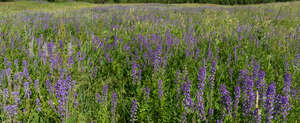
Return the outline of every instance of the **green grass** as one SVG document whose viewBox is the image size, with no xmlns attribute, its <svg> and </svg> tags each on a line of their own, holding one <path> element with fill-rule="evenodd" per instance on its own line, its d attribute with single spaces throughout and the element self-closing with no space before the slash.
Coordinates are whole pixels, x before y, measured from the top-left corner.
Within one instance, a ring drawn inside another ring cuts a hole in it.
<svg viewBox="0 0 300 123">
<path fill-rule="evenodd" d="M 206 72 L 205 87 L 203 93 L 205 117 L 210 123 L 220 119 L 226 122 L 253 122 L 257 119 L 254 114 L 246 115 L 244 105 L 249 100 L 243 86 L 249 81 L 240 75 L 240 70 L 247 70 L 249 78 L 254 81 L 253 93 L 259 92 L 255 68 L 260 65 L 259 70 L 266 72 L 264 92 L 273 81 L 276 85 L 276 94 L 286 96 L 283 90 L 285 84 L 284 77 L 288 72 L 291 76 L 291 90 L 289 98 L 290 109 L 286 118 L 288 123 L 299 122 L 300 63 L 296 56 L 300 54 L 299 40 L 300 36 L 300 2 L 272 3 L 267 4 L 228 6 L 208 4 L 98 4 L 79 2 L 64 2 L 54 3 L 21 1 L 23 2 L 14 2 L 0 3 L 0 85 L 1 95 L 0 122 L 86 122 L 130 122 L 132 103 L 136 98 L 138 107 L 136 114 L 136 122 L 201 122 L 206 121 L 200 117 L 200 112 L 189 107 L 185 108 L 186 103 L 183 99 L 191 99 L 195 107 L 198 100 L 197 93 L 201 91 L 198 87 L 198 81 L 199 68 L 205 68 Z M 238 86 L 242 86 L 242 93 L 238 109 L 224 117 L 222 115 L 226 109 L 221 98 L 220 88 L 223 83 L 231 96 L 234 100 L 234 89 Z M 255 108 L 261 112 L 261 120 L 265 122 L 267 115 L 266 109 L 262 103 L 258 105 L 253 101 L 255 105 L 249 111 L 254 112 Z M 24 82 L 29 82 L 31 93 L 30 99 L 25 98 Z M 61 103 L 61 99 L 55 89 L 68 94 L 67 102 Z M 274 114 L 273 122 L 281 122 L 282 111 Z M 16 73 L 25 72 L 27 68 L 29 77 L 15 78 Z M 71 81 L 58 81 L 69 78 L 77 84 L 70 87 L 63 85 Z M 20 103 L 15 102 L 16 97 L 11 92 L 19 92 Z M 46 80 L 50 80 L 54 93 L 49 90 Z M 17 106 L 16 110 L 12 109 L 8 111 L 3 109 L 13 105 Z M 212 72 L 212 64 L 216 60 L 216 73 Z M 190 88 L 183 93 L 184 85 L 189 85 L 189 80 L 191 83 Z M 145 90 L 148 86 L 151 93 L 147 99 Z M 214 115 L 210 116 L 207 112 L 210 108 L 214 109 Z M 113 93 L 117 95 L 115 108 L 112 97 Z M 39 80 L 39 89 L 35 88 L 35 80 Z M 214 75 L 213 87 L 209 78 Z M 163 96 L 159 98 L 159 90 L 163 90 Z M 96 101 L 98 93 L 101 98 L 100 102 Z M 40 99 L 40 105 L 36 104 L 35 99 Z M 59 111 L 61 104 L 66 111 Z M 274 105 L 283 108 L 277 101 Z M 160 87 L 158 81 L 162 79 L 162 86 Z M 238 112 L 235 119 L 233 112 Z M 9 115 L 10 111 L 17 114 Z M 104 87 L 108 87 L 107 94 Z M 60 90 L 67 87 L 67 91 Z M 28 65 L 23 65 L 25 60 Z"/>
</svg>

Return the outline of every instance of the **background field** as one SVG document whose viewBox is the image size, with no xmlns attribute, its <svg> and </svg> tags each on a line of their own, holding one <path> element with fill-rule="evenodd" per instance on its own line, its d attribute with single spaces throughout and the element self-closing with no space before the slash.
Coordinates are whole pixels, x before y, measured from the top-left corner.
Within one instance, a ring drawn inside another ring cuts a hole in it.
<svg viewBox="0 0 300 123">
<path fill-rule="evenodd" d="M 0 2 L 0 87 L 1 93 L 0 122 L 20 121 L 27 122 L 192 122 L 289 122 L 298 122 L 300 118 L 300 80 L 300 2 L 293 2 L 227 6 L 210 4 L 95 4 L 80 2 L 65 2 L 55 3 L 22 1 L 24 2 Z"/>
</svg>

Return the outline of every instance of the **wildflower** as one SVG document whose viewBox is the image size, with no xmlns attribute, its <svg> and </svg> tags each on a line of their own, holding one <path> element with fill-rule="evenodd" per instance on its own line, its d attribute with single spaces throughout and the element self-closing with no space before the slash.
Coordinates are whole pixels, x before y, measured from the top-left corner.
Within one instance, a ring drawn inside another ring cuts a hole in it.
<svg viewBox="0 0 300 123">
<path fill-rule="evenodd" d="M 191 83 L 189 79 L 184 85 L 183 90 L 184 97 L 183 101 L 183 105 L 186 111 L 188 112 L 188 109 L 194 109 L 194 105 L 192 99 L 190 95 L 190 87 Z"/>
<path fill-rule="evenodd" d="M 12 92 L 12 94 L 15 100 L 14 100 L 16 105 L 19 105 L 21 102 L 21 100 L 19 96 L 19 92 L 15 91 L 16 92 Z"/>
<path fill-rule="evenodd" d="M 205 120 L 206 118 L 205 119 L 205 114 L 204 99 L 202 93 L 201 95 L 202 91 L 201 93 L 199 89 L 197 92 L 197 96 L 196 94 L 197 98 L 197 101 L 196 106 L 198 110 L 199 114 L 199 117 L 202 119 L 200 120 Z"/>
<path fill-rule="evenodd" d="M 115 121 L 115 116 L 117 103 L 116 99 L 117 101 L 117 96 L 116 92 L 113 92 L 112 96 L 111 105 L 112 121 L 114 123 Z"/>
<path fill-rule="evenodd" d="M 52 97 L 53 94 L 53 86 L 51 82 L 49 81 L 51 80 L 46 80 L 46 85 L 48 92 Z"/>
<path fill-rule="evenodd" d="M 39 91 L 39 80 L 35 80 L 35 84 L 34 84 L 36 91 L 40 92 Z"/>
<path fill-rule="evenodd" d="M 226 87 L 223 83 L 220 87 L 221 98 L 221 102 L 224 108 L 226 109 L 226 113 L 224 112 L 223 116 L 229 115 L 231 114 L 232 106 L 231 107 L 232 103 L 232 99 L 230 95 L 230 92 L 226 90 Z"/>
<path fill-rule="evenodd" d="M 244 90 L 245 88 L 244 93 L 245 91 L 244 97 L 243 110 L 246 116 L 250 116 L 251 114 L 251 112 L 255 105 L 254 106 L 255 102 L 255 95 L 253 89 L 253 80 L 250 79 L 248 75 L 247 77 L 245 86 Z"/>
<path fill-rule="evenodd" d="M 265 106 L 266 112 L 266 122 L 268 123 L 272 123 L 273 115 L 274 106 L 273 108 L 274 105 L 275 95 L 276 86 L 274 82 L 270 84 L 267 91 L 267 98 Z"/>
<path fill-rule="evenodd" d="M 259 76 L 257 81 L 256 83 L 256 87 L 259 92 L 259 104 L 263 104 L 265 101 L 266 89 L 265 85 L 266 87 L 265 80 L 265 72 L 262 70 L 260 71 L 258 76 Z"/>
<path fill-rule="evenodd" d="M 204 67 L 202 68 L 200 68 L 199 71 L 198 79 L 199 81 L 198 86 L 199 90 L 202 90 L 202 93 L 205 86 L 206 82 L 205 83 L 206 77 L 206 68 Z"/>
<path fill-rule="evenodd" d="M 135 122 L 136 120 L 137 108 L 138 110 L 137 100 L 134 98 L 132 102 L 131 109 L 130 122 Z"/>
<path fill-rule="evenodd" d="M 289 96 L 291 83 L 291 75 L 288 73 L 287 72 L 284 78 L 284 82 L 283 95 L 281 96 L 279 100 L 279 104 L 278 104 L 280 107 L 280 113 L 282 117 L 284 122 L 288 121 L 287 120 L 288 111 L 290 110 Z"/>
<path fill-rule="evenodd" d="M 285 77 L 284 78 L 284 86 L 283 90 L 285 95 L 288 96 L 290 92 L 291 81 L 291 77 L 290 73 L 286 73 Z"/>
<path fill-rule="evenodd" d="M 13 116 L 17 115 L 18 111 L 17 110 L 17 105 L 8 105 L 4 107 L 4 112 L 8 114 L 7 115 L 10 117 L 14 117 Z"/>
<path fill-rule="evenodd" d="M 150 88 L 148 86 L 145 88 L 146 98 L 147 99 L 148 99 L 150 94 Z"/>
<path fill-rule="evenodd" d="M 158 69 L 160 65 L 162 60 L 161 59 L 162 48 L 160 44 L 159 47 L 158 45 L 154 53 L 154 62 L 153 60 L 154 65 L 154 69 L 157 70 L 158 70 Z"/>
<path fill-rule="evenodd" d="M 40 101 L 37 97 L 36 100 L 35 99 L 37 109 L 35 110 L 40 111 L 41 111 L 40 106 Z"/>
<path fill-rule="evenodd" d="M 133 60 L 132 63 L 132 68 L 131 73 L 133 80 L 133 84 L 137 84 L 136 83 L 138 79 L 138 76 L 137 65 L 135 60 Z"/>
<path fill-rule="evenodd" d="M 4 88 L 6 89 L 3 89 L 3 94 L 5 102 L 6 101 L 8 101 L 9 96 L 9 92 L 8 88 Z"/>
<path fill-rule="evenodd" d="M 99 104 L 100 103 L 101 97 L 99 93 L 97 93 L 96 96 L 96 100 Z"/>
<path fill-rule="evenodd" d="M 213 61 L 212 63 L 211 70 L 211 74 L 209 79 L 210 85 L 210 86 L 213 90 L 215 77 L 216 71 L 216 61 Z"/>
<path fill-rule="evenodd" d="M 29 86 L 29 82 L 25 82 L 24 84 L 25 96 L 26 98 L 30 98 L 31 92 Z"/>
<path fill-rule="evenodd" d="M 236 86 L 235 89 L 234 94 L 235 96 L 233 106 L 234 113 L 233 114 L 234 118 L 236 118 L 238 110 L 238 106 L 241 92 L 241 90 L 239 86 Z"/>
<path fill-rule="evenodd" d="M 158 83 L 158 89 L 159 99 L 161 99 L 163 95 L 162 84 L 162 80 L 159 80 Z"/>
<path fill-rule="evenodd" d="M 102 103 L 104 103 L 105 104 L 107 99 L 108 85 L 104 85 L 102 91 L 102 99 L 101 97 L 102 101 L 101 99 Z"/>
</svg>

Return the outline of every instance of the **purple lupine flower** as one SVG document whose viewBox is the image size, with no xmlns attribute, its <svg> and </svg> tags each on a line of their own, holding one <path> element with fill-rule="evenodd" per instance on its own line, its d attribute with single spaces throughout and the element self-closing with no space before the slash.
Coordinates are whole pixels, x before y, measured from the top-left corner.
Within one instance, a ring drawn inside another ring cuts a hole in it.
<svg viewBox="0 0 300 123">
<path fill-rule="evenodd" d="M 146 100 L 148 100 L 150 93 L 150 88 L 147 86 L 145 89 L 145 95 L 146 93 L 145 97 L 146 95 Z"/>
<path fill-rule="evenodd" d="M 37 108 L 36 109 L 37 111 L 41 111 L 40 106 L 40 100 L 37 98 L 36 99 L 35 101 L 36 105 Z"/>
<path fill-rule="evenodd" d="M 57 104 L 58 111 L 62 119 L 65 115 L 65 113 L 64 102 L 60 101 L 59 102 L 58 106 Z"/>
<path fill-rule="evenodd" d="M 212 63 L 211 70 L 211 74 L 209 79 L 210 85 L 210 86 L 213 90 L 215 77 L 216 71 L 216 61 L 213 61 Z"/>
<path fill-rule="evenodd" d="M 6 69 L 7 80 L 9 84 L 10 82 L 11 70 L 9 67 L 8 69 Z"/>
<path fill-rule="evenodd" d="M 97 103 L 100 103 L 101 101 L 101 97 L 99 93 L 96 94 L 96 99 Z"/>
<path fill-rule="evenodd" d="M 61 117 L 63 118 L 66 114 L 66 107 L 67 107 L 69 91 L 71 87 L 70 85 L 71 81 L 71 76 L 68 76 L 68 78 L 64 79 L 64 72 L 65 71 L 61 70 L 61 73 L 59 78 L 55 87 L 55 91 L 56 97 L 58 100 L 59 105 L 57 105 L 57 107 Z"/>
<path fill-rule="evenodd" d="M 212 58 L 213 53 L 212 55 L 212 50 L 209 45 L 207 56 L 208 58 L 206 59 L 211 60 Z"/>
<path fill-rule="evenodd" d="M 259 103 L 260 105 L 264 104 L 266 95 L 266 91 L 265 76 L 265 72 L 262 70 L 260 70 L 258 79 L 256 83 L 256 87 L 259 93 Z"/>
<path fill-rule="evenodd" d="M 12 63 L 10 61 L 7 63 L 7 67 L 10 67 L 8 68 L 12 67 Z"/>
<path fill-rule="evenodd" d="M 235 88 L 234 95 L 235 96 L 233 106 L 233 112 L 234 110 L 233 117 L 236 118 L 237 117 L 238 107 L 240 97 L 241 91 L 240 86 L 236 86 Z"/>
<path fill-rule="evenodd" d="M 104 52 L 104 55 L 107 62 L 112 62 L 113 60 L 108 53 Z"/>
<path fill-rule="evenodd" d="M 103 87 L 102 92 L 101 102 L 105 104 L 106 104 L 107 97 L 108 89 L 108 85 L 105 84 Z"/>
<path fill-rule="evenodd" d="M 238 46 L 235 46 L 234 49 L 234 61 L 237 62 L 238 58 L 238 51 L 237 50 Z"/>
<path fill-rule="evenodd" d="M 16 82 L 18 81 L 19 76 L 18 72 L 15 72 L 13 80 Z"/>
<path fill-rule="evenodd" d="M 199 51 L 200 53 L 199 48 L 196 48 L 195 52 L 194 59 L 197 60 L 199 56 Z"/>
<path fill-rule="evenodd" d="M 14 64 L 17 68 L 19 64 L 19 63 L 18 59 L 16 59 L 14 60 Z"/>
<path fill-rule="evenodd" d="M 286 97 L 287 96 L 288 96 L 290 92 L 291 81 L 291 77 L 290 73 L 287 72 L 285 75 L 284 80 L 284 86 L 283 91 Z"/>
<path fill-rule="evenodd" d="M 49 61 L 50 65 L 49 63 L 50 67 L 50 70 L 53 71 L 53 69 L 55 62 L 54 64 L 55 60 L 54 57 L 53 53 L 54 55 L 54 50 L 55 44 L 51 42 L 47 44 L 47 46 L 48 54 L 47 54 L 49 57 Z"/>
<path fill-rule="evenodd" d="M 2 85 L 2 83 L 4 80 L 4 74 L 6 74 L 6 70 L 4 69 L 2 69 L 0 76 L 0 85 Z"/>
<path fill-rule="evenodd" d="M 50 80 L 46 80 L 46 85 L 48 92 L 52 97 L 53 94 L 53 86 Z"/>
<path fill-rule="evenodd" d="M 159 98 L 160 99 L 161 99 L 163 95 L 162 84 L 162 80 L 159 80 L 158 83 L 158 92 L 159 96 L 158 94 Z"/>
<path fill-rule="evenodd" d="M 17 105 L 8 105 L 4 107 L 4 111 L 9 117 L 13 117 L 13 116 L 17 115 L 18 111 L 17 110 Z"/>
<path fill-rule="evenodd" d="M 5 57 L 4 60 L 4 64 L 7 66 L 8 59 Z"/>
<path fill-rule="evenodd" d="M 200 90 L 202 90 L 202 93 L 205 86 L 206 82 L 205 83 L 206 77 L 206 68 L 204 67 L 202 68 L 199 69 L 198 81 L 199 79 L 198 88 Z"/>
<path fill-rule="evenodd" d="M 154 66 L 154 70 L 158 70 L 161 63 L 161 60 L 162 46 L 161 45 L 157 46 L 157 48 L 155 49 L 154 56 L 154 61 L 153 62 Z"/>
<path fill-rule="evenodd" d="M 216 120 L 216 123 L 222 123 L 222 120 Z"/>
<path fill-rule="evenodd" d="M 14 102 L 17 106 L 18 105 L 21 103 L 21 100 L 19 96 L 19 92 L 15 91 L 16 92 L 12 92 L 13 98 L 14 98 Z"/>
<path fill-rule="evenodd" d="M 117 96 L 116 92 L 113 92 L 111 102 L 111 111 L 112 115 L 111 119 L 112 117 L 112 122 L 114 123 L 115 121 L 115 116 L 117 104 L 117 103 L 116 99 L 117 101 Z"/>
<path fill-rule="evenodd" d="M 137 65 L 135 60 L 133 60 L 132 63 L 131 73 L 133 80 L 133 84 L 137 84 L 136 83 L 138 80 L 138 76 Z"/>
<path fill-rule="evenodd" d="M 248 75 L 246 81 L 246 82 L 244 90 L 244 97 L 243 110 L 246 116 L 250 116 L 251 115 L 251 111 L 252 111 L 255 105 L 255 94 L 253 90 L 253 79 L 252 81 Z"/>
<path fill-rule="evenodd" d="M 24 67 L 27 67 L 27 62 L 28 61 L 24 60 L 23 59 L 22 64 Z"/>
<path fill-rule="evenodd" d="M 227 90 L 225 85 L 223 83 L 220 87 L 221 98 L 221 102 L 223 106 L 226 110 L 226 112 L 224 112 L 223 117 L 224 117 L 231 114 L 232 106 L 232 99 L 230 95 L 230 92 Z"/>
<path fill-rule="evenodd" d="M 284 122 L 288 121 L 287 120 L 287 116 L 290 109 L 291 108 L 289 102 L 289 96 L 281 96 L 279 101 L 280 109 L 280 113 Z"/>
<path fill-rule="evenodd" d="M 6 71 L 7 79 L 10 79 L 11 73 L 11 68 L 7 68 Z"/>
<path fill-rule="evenodd" d="M 269 86 L 267 92 L 267 98 L 265 106 L 266 112 L 266 123 L 272 123 L 273 116 L 274 104 L 275 96 L 276 86 L 274 82 L 272 82 Z"/>
<path fill-rule="evenodd" d="M 39 92 L 39 80 L 37 80 L 39 79 L 35 80 L 34 86 L 37 92 Z"/>
<path fill-rule="evenodd" d="M 186 59 L 188 59 L 191 54 L 190 50 L 189 49 L 185 49 Z"/>
<path fill-rule="evenodd" d="M 68 61 L 68 65 L 72 66 L 74 64 L 73 57 L 73 51 L 74 50 L 70 51 Z"/>
<path fill-rule="evenodd" d="M 209 119 L 213 116 L 214 110 L 212 107 L 213 107 L 212 102 L 211 100 L 213 99 L 212 94 L 213 96 L 214 84 L 215 77 L 216 71 L 216 61 L 213 61 L 211 67 L 211 74 L 209 78 L 210 90 L 211 90 L 210 93 L 210 98 L 209 96 L 210 102 L 209 100 L 210 104 L 210 107 L 208 113 L 208 119 Z"/>
<path fill-rule="evenodd" d="M 257 79 L 259 74 L 260 64 L 256 64 L 253 68 L 252 77 L 253 80 L 256 80 Z"/>
<path fill-rule="evenodd" d="M 214 109 L 213 108 L 209 108 L 208 111 L 208 115 L 210 119 L 214 114 Z"/>
<path fill-rule="evenodd" d="M 136 120 L 136 116 L 138 108 L 137 100 L 134 98 L 132 102 L 131 108 L 130 121 L 131 122 L 135 122 Z"/>
<path fill-rule="evenodd" d="M 282 116 L 284 122 L 288 121 L 287 120 L 288 111 L 290 110 L 289 98 L 290 96 L 289 97 L 291 82 L 291 75 L 288 73 L 287 72 L 284 78 L 284 83 L 283 94 L 284 95 L 280 96 L 279 103 L 278 105 L 280 106 L 280 113 Z"/>
<path fill-rule="evenodd" d="M 8 88 L 4 88 L 6 89 L 3 89 L 3 94 L 5 102 L 6 101 L 8 101 L 9 96 L 9 92 Z"/>
<path fill-rule="evenodd" d="M 62 53 L 63 51 L 63 40 L 60 40 L 60 46 Z"/>
<path fill-rule="evenodd" d="M 23 72 L 19 72 L 18 75 L 19 73 L 19 81 L 22 81 L 24 76 Z"/>
<path fill-rule="evenodd" d="M 198 110 L 200 119 L 202 120 L 206 120 L 205 113 L 205 111 L 204 102 L 205 104 L 204 100 L 203 95 L 200 94 L 203 92 L 199 92 L 202 90 L 198 90 L 197 93 L 196 97 L 197 95 L 197 101 L 196 106 Z"/>
<path fill-rule="evenodd" d="M 239 72 L 239 76 L 237 82 L 238 85 L 240 85 L 244 83 L 246 82 L 244 82 L 246 77 L 248 73 L 248 71 L 246 70 L 240 70 Z M 243 88 L 243 87 L 242 86 L 242 88 Z"/>
<path fill-rule="evenodd" d="M 61 78 L 57 81 L 57 82 L 55 86 L 54 85 L 56 97 L 59 99 L 61 97 L 62 93 L 60 93 L 62 89 L 62 83 L 63 85 Z"/>
<path fill-rule="evenodd" d="M 25 82 L 24 84 L 25 96 L 28 100 L 29 97 L 30 99 L 31 91 L 29 87 L 29 82 Z"/>
<path fill-rule="evenodd" d="M 31 80 L 30 75 L 29 77 L 29 73 L 27 67 L 24 67 L 23 72 L 23 76 L 24 74 L 27 80 Z"/>
<path fill-rule="evenodd" d="M 79 61 L 83 61 L 84 60 L 86 56 L 86 55 L 84 51 L 82 55 L 79 59 Z"/>
<path fill-rule="evenodd" d="M 253 113 L 253 119 L 254 123 L 261 123 L 261 114 L 259 109 L 257 108 L 256 108 Z"/>
<path fill-rule="evenodd" d="M 53 52 L 55 45 L 53 42 L 49 42 L 51 43 L 47 43 L 47 54 L 48 52 L 47 56 L 49 56 L 49 57 L 52 61 L 53 56 Z M 51 63 L 51 62 L 50 61 L 50 63 Z"/>
<path fill-rule="evenodd" d="M 184 107 L 186 112 L 188 112 L 189 109 L 194 110 L 194 105 L 192 99 L 190 95 L 190 90 L 191 82 L 189 79 L 185 84 L 184 82 L 183 93 L 184 97 L 183 99 L 183 103 L 182 103 Z"/>
</svg>

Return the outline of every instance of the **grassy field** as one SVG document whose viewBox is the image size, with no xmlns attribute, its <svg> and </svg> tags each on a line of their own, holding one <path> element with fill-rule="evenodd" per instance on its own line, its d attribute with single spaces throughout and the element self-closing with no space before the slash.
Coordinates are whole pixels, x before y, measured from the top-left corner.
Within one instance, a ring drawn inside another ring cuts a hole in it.
<svg viewBox="0 0 300 123">
<path fill-rule="evenodd" d="M 100 123 L 105 122 L 188 122 L 216 122 L 235 123 L 244 122 L 277 122 L 298 123 L 300 118 L 300 2 L 273 3 L 256 5 L 226 6 L 207 4 L 97 4 L 78 2 L 57 3 L 37 2 L 25 2 L 0 2 L 0 122 L 94 122 Z"/>
</svg>

